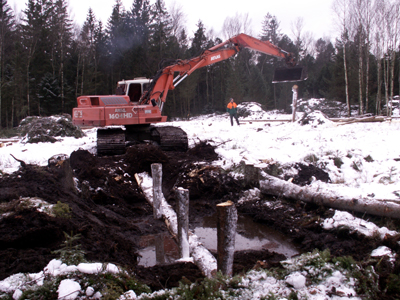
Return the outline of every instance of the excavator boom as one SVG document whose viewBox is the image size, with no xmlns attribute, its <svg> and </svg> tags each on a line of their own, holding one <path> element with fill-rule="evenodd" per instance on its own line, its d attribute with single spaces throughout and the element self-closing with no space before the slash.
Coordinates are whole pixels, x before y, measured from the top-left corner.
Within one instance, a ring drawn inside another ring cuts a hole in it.
<svg viewBox="0 0 400 300">
<path fill-rule="evenodd" d="M 155 106 L 160 101 L 165 102 L 169 90 L 173 90 L 181 81 L 198 69 L 227 59 L 233 56 L 240 51 L 245 48 L 253 50 L 272 56 L 284 59 L 288 68 L 281 70 L 279 74 L 274 76 L 274 83 L 279 82 L 302 81 L 304 77 L 301 67 L 295 67 L 296 63 L 292 53 L 287 52 L 267 41 L 262 41 L 245 34 L 239 34 L 203 52 L 200 56 L 185 60 L 177 60 L 175 63 L 160 70 L 153 79 L 153 81 L 148 91 L 143 94 L 140 100 L 141 104 L 151 103 Z M 178 76 L 174 77 L 177 72 Z"/>
<path fill-rule="evenodd" d="M 285 51 L 269 42 L 259 40 L 244 34 L 239 34 L 205 51 L 201 55 L 187 60 L 176 60 L 170 65 L 160 69 L 152 79 L 138 78 L 131 80 L 123 80 L 118 83 L 116 95 L 101 96 L 95 95 L 77 97 L 77 107 L 73 109 L 73 121 L 76 126 L 94 126 L 99 127 L 118 126 L 118 128 L 103 128 L 97 130 L 97 155 L 120 154 L 125 152 L 126 145 L 139 142 L 150 141 L 157 143 L 164 150 L 188 150 L 188 142 L 187 135 L 181 128 L 170 126 L 153 126 L 153 124 L 166 122 L 168 116 L 163 116 L 161 112 L 169 90 L 173 90 L 181 81 L 198 69 L 230 58 L 245 48 L 253 50 L 283 59 L 289 68 L 276 74 L 274 82 L 302 80 L 303 75 L 301 70 L 296 65 L 292 54 Z"/>
</svg>

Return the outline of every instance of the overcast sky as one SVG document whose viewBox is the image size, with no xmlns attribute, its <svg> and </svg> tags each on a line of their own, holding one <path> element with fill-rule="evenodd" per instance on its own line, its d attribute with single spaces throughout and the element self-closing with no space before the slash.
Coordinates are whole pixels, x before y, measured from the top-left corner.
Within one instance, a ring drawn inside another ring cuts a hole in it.
<svg viewBox="0 0 400 300">
<path fill-rule="evenodd" d="M 287 0 L 283 1 L 265 0 L 246 0 L 242 1 L 212 0 L 190 1 L 192 0 L 164 0 L 168 11 L 174 2 L 182 7 L 182 11 L 186 14 L 187 31 L 189 36 L 193 36 L 193 32 L 197 29 L 196 25 L 200 19 L 208 30 L 213 29 L 216 36 L 225 38 L 221 33 L 223 22 L 228 17 L 235 17 L 236 14 L 243 15 L 248 14 L 251 21 L 252 29 L 252 35 L 256 37 L 261 33 L 261 28 L 264 17 L 267 13 L 276 16 L 280 23 L 281 31 L 292 38 L 291 24 L 301 17 L 304 23 L 304 31 L 308 31 L 313 33 L 315 39 L 323 37 L 331 37 L 335 36 L 335 31 L 333 27 L 332 0 Z M 106 24 L 115 3 L 115 0 L 69 0 L 70 6 L 70 16 L 77 23 L 81 25 L 86 18 L 89 7 L 93 9 L 95 16 Z M 25 9 L 27 0 L 8 0 L 9 5 L 17 12 Z M 127 10 L 131 8 L 133 0 L 122 0 L 124 6 Z M 150 0 L 153 4 L 156 0 Z"/>
</svg>

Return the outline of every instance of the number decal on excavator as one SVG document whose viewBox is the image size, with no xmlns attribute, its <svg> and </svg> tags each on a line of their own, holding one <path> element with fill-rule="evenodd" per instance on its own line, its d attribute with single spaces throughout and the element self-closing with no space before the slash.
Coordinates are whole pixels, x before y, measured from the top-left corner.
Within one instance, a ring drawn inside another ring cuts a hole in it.
<svg viewBox="0 0 400 300">
<path fill-rule="evenodd" d="M 113 114 L 109 114 L 109 119 L 125 119 L 132 118 L 133 116 L 133 114 L 131 113 L 117 113 Z"/>
<path fill-rule="evenodd" d="M 83 113 L 82 110 L 74 110 L 74 118 L 82 118 L 83 117 Z"/>
</svg>

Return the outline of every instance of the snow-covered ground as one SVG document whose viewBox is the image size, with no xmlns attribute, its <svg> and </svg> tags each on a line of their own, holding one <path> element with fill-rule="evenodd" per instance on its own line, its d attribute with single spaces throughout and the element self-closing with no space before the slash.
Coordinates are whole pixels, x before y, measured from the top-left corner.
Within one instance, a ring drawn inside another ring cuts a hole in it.
<svg viewBox="0 0 400 300">
<path fill-rule="evenodd" d="M 228 115 L 210 115 L 193 118 L 187 121 L 174 121 L 169 125 L 178 126 L 188 133 L 190 147 L 200 141 L 206 140 L 212 145 L 216 146 L 216 151 L 220 157 L 214 164 L 231 171 L 236 176 L 242 176 L 235 173 L 236 167 L 242 163 L 255 165 L 263 169 L 274 163 L 287 174 L 295 175 L 294 163 L 307 163 L 311 161 L 328 172 L 331 179 L 330 188 L 341 190 L 345 189 L 355 197 L 369 197 L 400 202 L 400 143 L 397 136 L 400 128 L 400 121 L 395 120 L 382 122 L 342 124 L 332 122 L 316 111 L 310 115 L 315 118 L 306 125 L 301 125 L 299 121 L 293 123 L 278 120 L 290 120 L 292 116 L 263 111 L 259 105 L 254 103 L 248 103 L 240 106 L 253 113 L 241 121 L 241 126 L 231 126 Z M 310 270 L 295 266 L 285 280 L 278 280 L 261 272 L 254 271 L 243 277 L 241 285 L 248 295 L 242 299 L 257 299 L 268 296 L 270 292 L 283 298 L 288 296 L 292 286 L 306 299 L 330 299 L 326 296 L 333 286 L 344 294 L 341 298 L 340 294 L 334 299 L 355 299 L 354 279 L 346 277 L 345 271 L 336 269 L 321 276 L 320 285 L 308 285 L 304 280 Z M 85 130 L 86 136 L 82 138 L 60 138 L 59 142 L 53 143 L 26 144 L 21 141 L 0 141 L 0 173 L 10 173 L 18 170 L 20 163 L 13 159 L 10 154 L 27 163 L 42 165 L 47 165 L 49 158 L 56 154 L 68 154 L 80 148 L 95 153 L 95 129 Z M 365 223 L 358 219 L 350 220 L 349 216 L 338 213 L 334 218 L 326 221 L 324 226 L 330 228 L 344 219 L 347 224 L 358 224 L 368 236 L 368 231 L 390 233 L 386 228 L 378 229 Z M 0 282 L 0 291 L 16 291 L 22 289 L 24 280 L 18 279 L 16 284 L 10 278 Z M 77 299 L 72 296 L 77 288 L 76 281 L 63 282 L 62 293 L 71 293 L 66 299 Z M 374 255 L 386 255 L 390 249 L 377 249 Z M 291 260 L 288 265 L 300 265 Z M 124 299 L 136 299 L 131 293 L 132 298 L 128 295 Z M 16 292 L 14 299 L 18 299 L 19 292 Z M 297 119 L 301 118 L 303 114 L 299 112 Z M 274 122 L 265 122 L 265 120 L 274 120 Z"/>
<path fill-rule="evenodd" d="M 400 201 L 400 162 L 394 159 L 400 159 L 400 143 L 397 138 L 400 127 L 400 120 L 378 123 L 356 123 L 344 125 L 330 121 L 314 111 L 315 120 L 309 124 L 301 126 L 298 122 L 244 122 L 239 126 L 230 126 L 227 115 L 204 116 L 189 121 L 173 122 L 173 125 L 183 128 L 188 134 L 192 145 L 199 140 L 208 140 L 217 147 L 216 151 L 222 158 L 215 163 L 226 169 L 231 168 L 242 161 L 247 164 L 253 164 L 261 168 L 265 167 L 269 164 L 277 163 L 288 173 L 293 172 L 292 166 L 299 162 L 307 163 L 311 160 L 317 165 L 329 173 L 333 186 L 339 190 L 345 187 L 353 188 L 351 192 L 362 196 L 373 195 L 377 199 L 388 199 Z M 255 111 L 254 116 L 245 120 L 291 119 L 291 115 L 280 115 L 263 112 L 258 105 L 251 104 L 246 107 Z M 339 169 L 335 164 L 335 158 L 343 161 Z"/>
</svg>

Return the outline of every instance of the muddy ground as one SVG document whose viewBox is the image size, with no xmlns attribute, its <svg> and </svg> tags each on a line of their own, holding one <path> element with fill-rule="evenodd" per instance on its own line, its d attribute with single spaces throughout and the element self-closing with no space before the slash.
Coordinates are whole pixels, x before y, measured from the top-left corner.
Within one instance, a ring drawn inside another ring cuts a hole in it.
<svg viewBox="0 0 400 300">
<path fill-rule="evenodd" d="M 53 251 L 61 248 L 65 239 L 64 232 L 72 235 L 81 234 L 79 242 L 87 260 L 115 263 L 135 272 L 139 280 L 147 284 L 154 290 L 177 286 L 182 277 L 193 282 L 204 277 L 201 272 L 193 263 L 178 263 L 166 266 L 162 265 L 146 268 L 137 264 L 140 237 L 168 231 L 163 221 L 153 219 L 152 208 L 146 201 L 134 178 L 134 173 L 149 172 L 152 163 L 163 163 L 163 191 L 166 199 L 174 208 L 175 204 L 174 186 L 190 189 L 190 223 L 196 223 L 204 216 L 215 214 L 215 204 L 228 200 L 237 201 L 241 192 L 251 187 L 225 173 L 222 169 L 210 166 L 212 161 L 219 158 L 212 147 L 206 142 L 200 142 L 187 152 L 163 152 L 154 145 L 135 145 L 130 147 L 124 155 L 108 157 L 97 157 L 81 149 L 70 154 L 69 164 L 50 164 L 46 168 L 22 163 L 19 171 L 0 178 L 0 212 L 13 212 L 0 218 L 0 280 L 19 272 L 40 272 L 52 258 L 58 257 Z M 318 219 L 333 216 L 333 210 L 302 203 L 269 198 L 279 204 L 276 209 L 270 209 L 256 201 L 245 203 L 237 206 L 240 214 L 248 214 L 259 222 L 265 223 L 282 232 L 305 252 L 317 249 L 324 250 L 328 248 L 333 256 L 353 256 L 357 261 L 361 261 L 380 245 L 388 245 L 400 253 L 399 245 L 396 239 L 381 241 L 377 239 L 362 237 L 345 229 L 328 232 L 321 229 Z M 261 251 L 243 251 L 235 253 L 234 272 L 239 273 L 255 268 L 277 266 L 285 256 L 265 250 Z M 68 217 L 53 217 L 29 207 L 19 205 L 17 201 L 21 197 L 37 197 L 55 205 L 59 201 L 69 204 L 71 211 Z M 304 178 L 296 178 L 297 184 L 307 184 L 311 172 L 326 179 L 326 175 L 319 170 L 312 168 L 304 172 Z M 389 276 L 389 270 L 382 269 L 382 278 Z M 390 271 L 399 273 L 397 263 Z M 71 178 L 76 177 L 76 184 Z"/>
</svg>

